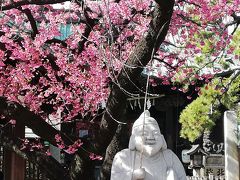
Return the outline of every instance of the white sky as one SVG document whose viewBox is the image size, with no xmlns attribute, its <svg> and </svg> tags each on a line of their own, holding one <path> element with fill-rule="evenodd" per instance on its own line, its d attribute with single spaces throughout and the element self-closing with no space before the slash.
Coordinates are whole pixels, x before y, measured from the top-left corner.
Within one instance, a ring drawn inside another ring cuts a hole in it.
<svg viewBox="0 0 240 180">
<path fill-rule="evenodd" d="M 61 3 L 55 4 L 54 3 L 53 8 L 56 9 L 61 9 L 65 8 L 66 9 L 70 9 L 71 3 L 72 2 L 68 1 L 63 3 L 65 4 L 63 5 L 59 4 Z"/>
</svg>

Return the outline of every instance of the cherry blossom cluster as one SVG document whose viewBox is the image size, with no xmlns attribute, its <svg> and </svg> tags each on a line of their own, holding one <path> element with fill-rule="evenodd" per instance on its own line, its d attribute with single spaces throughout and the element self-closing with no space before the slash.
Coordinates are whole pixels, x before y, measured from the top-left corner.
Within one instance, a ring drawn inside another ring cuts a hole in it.
<svg viewBox="0 0 240 180">
<path fill-rule="evenodd" d="M 89 112 L 94 114 L 99 108 L 102 102 L 106 101 L 109 93 L 109 83 L 116 80 L 117 75 L 127 59 L 131 51 L 134 46 L 146 31 L 150 20 L 150 15 L 152 2 L 148 1 L 126 0 L 128 1 L 112 2 L 87 1 L 83 6 L 72 1 L 70 9 L 63 9 L 57 10 L 49 5 L 37 6 L 39 5 L 25 5 L 21 7 L 0 12 L 1 16 L 0 34 L 0 95 L 8 97 L 9 100 L 16 101 L 45 118 L 50 114 L 55 115 L 57 110 L 61 109 L 61 114 L 62 120 L 69 121 L 80 114 L 83 116 Z M 63 38 L 63 32 L 60 32 L 60 27 L 70 25 L 70 33 Z M 5 2 L 4 6 L 11 2 Z"/>
<path fill-rule="evenodd" d="M 224 70 L 230 66 L 226 59 L 231 59 L 233 64 L 239 64 L 240 61 L 239 56 L 236 52 L 239 47 L 235 45 L 231 45 L 233 37 L 238 35 L 234 34 L 237 26 L 235 18 L 240 13 L 239 0 L 231 1 L 226 1 L 222 0 L 218 1 L 201 0 L 197 1 L 187 0 L 176 1 L 169 31 L 167 37 L 162 45 L 155 58 L 158 62 L 154 62 L 155 68 L 159 69 L 159 73 L 157 75 L 162 81 L 162 85 L 173 85 L 173 90 L 178 90 L 189 94 L 189 86 L 196 86 L 195 90 L 199 92 L 199 88 L 196 82 L 201 81 L 208 83 L 213 77 L 213 75 Z M 152 85 L 156 85 L 154 81 Z M 190 95 L 188 98 L 191 99 Z"/>
<path fill-rule="evenodd" d="M 63 150 L 69 154 L 74 154 L 78 149 L 79 148 L 81 147 L 83 143 L 82 143 L 80 139 L 76 140 L 72 145 L 66 146 L 64 142 L 59 134 L 57 134 L 56 136 L 55 134 L 55 138 L 58 148 L 62 150 Z"/>
<path fill-rule="evenodd" d="M 55 114 L 60 110 L 62 121 L 70 121 L 80 114 L 83 118 L 88 113 L 95 114 L 103 102 L 107 100 L 112 82 L 117 83 L 117 77 L 135 46 L 148 30 L 153 14 L 155 2 L 147 0 L 93 1 L 88 0 L 83 3 L 71 2 L 70 9 L 55 9 L 50 5 L 25 5 L 10 9 L 5 11 L 3 7 L 12 3 L 7 1 L 2 4 L 3 9 L 0 13 L 0 96 L 5 96 L 10 100 L 15 101 L 27 107 L 44 118 Z M 239 0 L 228 1 L 224 0 L 178 0 L 175 4 L 169 32 L 164 42 L 153 57 L 155 63 L 151 62 L 148 68 L 154 71 L 156 76 L 160 81 L 152 79 L 150 83 L 155 87 L 159 81 L 163 85 L 173 85 L 172 90 L 177 90 L 187 93 L 190 85 L 196 85 L 195 92 L 200 89 L 195 83 L 200 80 L 208 83 L 211 79 L 213 74 L 223 70 L 226 63 L 226 59 L 231 58 L 234 62 L 239 61 L 239 56 L 235 52 L 238 47 L 231 45 L 235 30 L 230 31 L 229 28 L 240 11 Z M 69 153 L 74 152 L 80 143 L 66 148 Z M 60 28 L 70 26 L 68 33 L 61 32 Z M 65 149 L 65 145 L 57 137 L 60 148 Z M 188 99 L 192 98 L 190 93 Z"/>
<path fill-rule="evenodd" d="M 55 135 L 55 139 L 59 149 L 63 150 L 67 153 L 69 154 L 73 154 L 77 151 L 78 151 L 79 148 L 83 148 L 81 147 L 83 144 L 80 139 L 76 140 L 73 144 L 66 147 L 66 144 L 65 146 L 63 139 L 62 141 L 61 135 L 57 134 Z M 103 157 L 92 152 L 89 152 L 84 149 L 89 155 L 89 158 L 92 160 L 102 160 L 103 158 Z"/>
<path fill-rule="evenodd" d="M 20 149 L 20 150 L 25 151 L 40 151 L 44 149 L 44 147 L 42 143 L 41 143 L 39 139 L 34 139 L 30 141 L 28 140 L 30 139 L 21 139 L 22 143 Z"/>
</svg>

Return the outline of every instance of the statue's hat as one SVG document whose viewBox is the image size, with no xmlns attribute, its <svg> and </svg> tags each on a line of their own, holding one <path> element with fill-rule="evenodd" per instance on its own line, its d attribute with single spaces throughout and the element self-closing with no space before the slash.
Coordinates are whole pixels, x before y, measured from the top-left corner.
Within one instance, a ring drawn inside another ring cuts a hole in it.
<svg viewBox="0 0 240 180">
<path fill-rule="evenodd" d="M 156 120 L 150 116 L 150 112 L 147 110 L 146 109 L 134 123 L 132 127 L 132 130 L 134 130 L 134 128 L 145 125 L 149 124 L 153 124 L 155 125 L 160 129 L 158 124 Z"/>
</svg>

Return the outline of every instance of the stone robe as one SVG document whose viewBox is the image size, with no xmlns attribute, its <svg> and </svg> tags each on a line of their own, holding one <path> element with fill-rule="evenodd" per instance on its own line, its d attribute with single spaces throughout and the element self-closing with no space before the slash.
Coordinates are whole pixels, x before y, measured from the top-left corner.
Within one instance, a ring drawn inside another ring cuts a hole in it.
<svg viewBox="0 0 240 180">
<path fill-rule="evenodd" d="M 180 161 L 176 155 L 171 151 L 171 150 L 167 149 L 166 150 L 162 150 L 157 154 L 153 157 L 148 157 L 148 158 L 143 156 L 142 161 L 142 167 L 145 168 L 146 174 L 144 180 L 186 180 L 186 176 L 185 171 Z M 114 156 L 113 164 L 111 172 L 111 180 L 132 180 L 132 176 L 133 172 L 134 169 L 138 169 L 140 166 L 140 153 L 136 151 L 133 151 L 129 149 L 124 149 L 116 154 L 115 158 Z M 170 174 L 172 175 L 167 175 L 171 172 L 174 172 Z"/>
</svg>

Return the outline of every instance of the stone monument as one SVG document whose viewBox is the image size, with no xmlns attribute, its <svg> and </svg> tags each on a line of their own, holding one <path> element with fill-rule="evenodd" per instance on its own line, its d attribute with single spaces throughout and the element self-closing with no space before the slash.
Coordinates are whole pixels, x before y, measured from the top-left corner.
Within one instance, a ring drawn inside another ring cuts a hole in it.
<svg viewBox="0 0 240 180">
<path fill-rule="evenodd" d="M 129 143 L 129 148 L 121 151 L 116 154 L 114 158 L 112 167 L 111 172 L 111 180 L 138 180 L 142 179 L 147 180 L 186 180 L 186 175 L 183 166 L 178 158 L 171 150 L 167 149 L 167 145 L 165 140 L 163 136 L 160 131 L 159 125 L 155 119 L 151 117 L 149 111 L 145 111 L 134 123 L 132 128 L 132 132 Z"/>
</svg>

